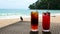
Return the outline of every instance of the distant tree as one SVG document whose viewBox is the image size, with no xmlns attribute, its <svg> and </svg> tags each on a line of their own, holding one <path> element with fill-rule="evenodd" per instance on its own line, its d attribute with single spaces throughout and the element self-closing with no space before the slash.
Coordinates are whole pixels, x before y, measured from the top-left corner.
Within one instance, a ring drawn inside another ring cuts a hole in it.
<svg viewBox="0 0 60 34">
<path fill-rule="evenodd" d="M 34 6 L 32 5 L 29 6 L 30 9 L 34 9 Z"/>
<path fill-rule="evenodd" d="M 37 1 L 28 7 L 31 9 L 60 9 L 60 0 L 41 0 L 41 2 Z"/>
</svg>

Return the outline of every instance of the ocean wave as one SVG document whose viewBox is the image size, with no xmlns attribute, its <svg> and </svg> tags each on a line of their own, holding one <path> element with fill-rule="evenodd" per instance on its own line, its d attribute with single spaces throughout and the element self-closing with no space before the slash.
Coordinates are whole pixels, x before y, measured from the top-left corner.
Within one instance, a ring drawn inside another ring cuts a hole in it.
<svg viewBox="0 0 60 34">
<path fill-rule="evenodd" d="M 52 12 L 51 16 L 57 16 L 55 15 L 60 16 L 60 13 L 55 13 L 53 14 Z"/>
<path fill-rule="evenodd" d="M 22 16 L 24 18 L 32 17 L 30 15 L 26 15 L 16 14 L 7 14 L 9 15 L 2 13 L 4 14 L 0 14 L 0 19 L 11 19 L 20 18 Z M 55 13 L 53 14 L 52 12 L 51 16 L 56 16 L 56 15 L 60 16 L 60 13 Z M 39 14 L 39 16 L 42 16 L 42 14 Z"/>
<path fill-rule="evenodd" d="M 26 15 L 10 15 L 8 16 L 0 16 L 0 19 L 13 19 L 20 18 L 22 16 L 23 18 L 27 18 L 31 16 Z"/>
</svg>

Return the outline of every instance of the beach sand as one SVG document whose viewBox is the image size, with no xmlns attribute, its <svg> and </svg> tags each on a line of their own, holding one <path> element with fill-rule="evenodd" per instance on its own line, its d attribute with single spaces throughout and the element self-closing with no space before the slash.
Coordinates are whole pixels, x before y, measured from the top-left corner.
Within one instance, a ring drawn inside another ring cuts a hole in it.
<svg viewBox="0 0 60 34">
<path fill-rule="evenodd" d="M 18 17 L 17 19 L 0 19 L 0 28 L 4 27 L 11 24 L 15 23 L 20 20 L 18 19 Z"/>
<path fill-rule="evenodd" d="M 0 19 L 0 28 L 4 27 L 8 25 L 13 24 L 19 21 L 21 21 L 19 18 L 15 18 L 17 19 Z M 56 15 L 58 16 L 53 17 L 52 15 L 51 17 L 51 23 L 60 23 L 60 16 Z M 25 19 L 23 21 L 31 21 L 30 17 L 26 18 L 22 18 Z M 42 22 L 42 16 L 39 17 L 39 22 Z"/>
<path fill-rule="evenodd" d="M 60 23 L 60 16 L 54 16 L 56 17 L 51 17 L 51 22 L 56 23 Z"/>
</svg>

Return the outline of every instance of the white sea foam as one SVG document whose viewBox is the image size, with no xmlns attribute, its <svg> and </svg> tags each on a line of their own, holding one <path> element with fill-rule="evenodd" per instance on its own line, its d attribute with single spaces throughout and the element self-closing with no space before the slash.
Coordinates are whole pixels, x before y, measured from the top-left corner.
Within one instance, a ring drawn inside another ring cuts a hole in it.
<svg viewBox="0 0 60 34">
<path fill-rule="evenodd" d="M 53 15 L 53 13 L 49 15 L 54 16 L 60 16 L 60 13 L 54 13 Z M 39 16 L 42 16 L 42 14 L 39 14 Z"/>
<path fill-rule="evenodd" d="M 0 19 L 11 19 L 20 18 L 21 15 L 24 19 L 25 18 L 32 17 L 29 15 L 25 15 L 15 14 L 5 15 L 7 14 L 2 14 L 2 17 L 0 14 Z M 54 13 L 56 14 L 51 14 L 51 16 L 60 16 L 60 13 Z M 42 14 L 39 14 L 39 16 L 42 16 Z"/>
<path fill-rule="evenodd" d="M 60 13 L 54 13 L 56 14 L 51 14 L 51 16 L 60 16 Z"/>
<path fill-rule="evenodd" d="M 9 16 L 0 16 L 0 19 L 13 19 L 20 18 L 20 16 L 24 17 L 22 18 L 27 18 L 31 16 L 22 15 L 11 15 Z"/>
</svg>

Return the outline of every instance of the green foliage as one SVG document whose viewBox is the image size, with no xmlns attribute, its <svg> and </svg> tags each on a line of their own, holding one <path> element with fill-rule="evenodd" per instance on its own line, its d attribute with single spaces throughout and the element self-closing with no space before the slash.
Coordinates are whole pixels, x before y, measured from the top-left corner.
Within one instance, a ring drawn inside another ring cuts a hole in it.
<svg viewBox="0 0 60 34">
<path fill-rule="evenodd" d="M 60 0 L 41 0 L 41 2 L 37 1 L 28 7 L 31 9 L 60 9 Z"/>
</svg>

